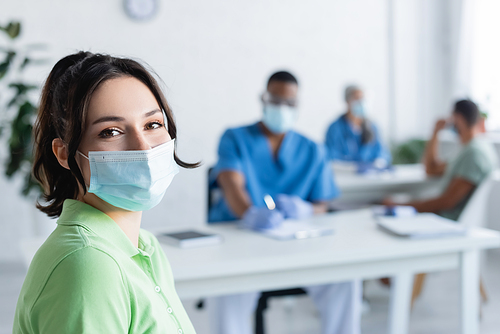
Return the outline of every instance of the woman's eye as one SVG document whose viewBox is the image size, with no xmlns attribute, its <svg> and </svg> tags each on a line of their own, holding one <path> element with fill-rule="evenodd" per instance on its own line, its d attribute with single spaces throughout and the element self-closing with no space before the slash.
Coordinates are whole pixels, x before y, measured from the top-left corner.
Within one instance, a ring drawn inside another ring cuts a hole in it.
<svg viewBox="0 0 500 334">
<path fill-rule="evenodd" d="M 153 122 L 147 123 L 145 127 L 147 130 L 154 129 L 162 128 L 164 126 L 163 123 L 157 121 Z"/>
<path fill-rule="evenodd" d="M 110 138 L 116 136 L 120 134 L 120 131 L 116 129 L 114 129 L 110 128 L 112 129 L 106 129 L 102 131 L 99 133 L 99 137 L 104 138 Z"/>
</svg>

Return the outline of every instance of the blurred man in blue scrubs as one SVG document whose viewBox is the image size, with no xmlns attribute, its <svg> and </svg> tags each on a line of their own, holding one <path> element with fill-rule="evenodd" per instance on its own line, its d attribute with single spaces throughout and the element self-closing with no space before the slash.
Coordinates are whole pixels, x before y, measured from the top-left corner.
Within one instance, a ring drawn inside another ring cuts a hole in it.
<svg viewBox="0 0 500 334">
<path fill-rule="evenodd" d="M 442 119 L 437 121 L 431 138 L 426 147 L 424 155 L 424 162 L 427 174 L 434 176 L 443 176 L 440 183 L 441 191 L 439 196 L 426 200 L 413 201 L 405 204 L 412 206 L 419 212 L 432 212 L 453 220 L 458 220 L 461 213 L 475 190 L 488 175 L 498 167 L 498 156 L 492 144 L 477 137 L 481 132 L 481 116 L 476 104 L 469 100 L 461 100 L 456 102 L 450 119 Z M 455 159 L 448 163 L 438 159 L 438 133 L 447 127 L 451 127 L 458 137 L 462 146 L 461 150 Z M 391 206 L 397 204 L 386 198 L 384 204 Z"/>
<path fill-rule="evenodd" d="M 297 103 L 298 83 L 295 77 L 287 72 L 277 72 L 269 78 L 266 92 L 262 95 L 263 109 L 262 121 L 254 124 L 227 130 L 222 136 L 219 147 L 219 159 L 210 177 L 223 191 L 223 198 L 211 208 L 208 219 L 212 222 L 239 220 L 241 226 L 255 230 L 269 229 L 277 227 L 286 219 L 305 219 L 312 215 L 326 212 L 328 201 L 338 196 L 339 192 L 334 183 L 332 174 L 323 147 L 292 130 L 298 117 Z M 323 334 L 360 334 L 361 299 L 361 282 L 346 282 L 304 288 L 315 303 L 321 313 Z M 256 307 L 260 292 L 211 298 L 208 302 L 213 327 L 212 334 L 251 334 L 251 317 Z M 264 198 L 268 194 L 276 201 L 276 209 L 271 210 L 266 206 Z"/>
<path fill-rule="evenodd" d="M 376 126 L 366 118 L 366 104 L 363 91 L 359 86 L 352 85 L 345 88 L 345 100 L 347 104 L 347 112 L 330 125 L 326 135 L 326 144 L 328 152 L 328 156 L 330 160 L 345 161 L 374 164 L 383 168 L 391 163 L 391 155 L 381 142 Z"/>
</svg>

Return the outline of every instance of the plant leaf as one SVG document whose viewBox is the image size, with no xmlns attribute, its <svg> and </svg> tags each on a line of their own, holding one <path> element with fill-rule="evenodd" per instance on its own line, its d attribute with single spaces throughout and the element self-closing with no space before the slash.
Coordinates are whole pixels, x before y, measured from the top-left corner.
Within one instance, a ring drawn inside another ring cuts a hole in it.
<svg viewBox="0 0 500 334">
<path fill-rule="evenodd" d="M 20 66 L 20 70 L 24 70 L 27 65 L 31 62 L 31 59 L 27 57 L 26 56 Z"/>
<path fill-rule="evenodd" d="M 31 43 L 33 44 L 29 44 L 25 45 L 26 50 L 47 50 L 48 48 L 46 44 L 40 43 Z"/>
<path fill-rule="evenodd" d="M 6 33 L 8 34 L 11 39 L 14 39 L 18 37 L 20 33 L 21 29 L 21 23 L 16 21 L 11 21 L 5 28 Z"/>
<path fill-rule="evenodd" d="M 6 62 L 0 64 L 0 79 L 2 79 L 4 77 L 8 70 L 10 64 Z"/>
<path fill-rule="evenodd" d="M 21 96 L 20 94 L 16 94 L 9 102 L 7 105 L 7 108 L 11 108 L 13 106 L 18 103 L 19 99 Z"/>
<path fill-rule="evenodd" d="M 37 65 L 42 65 L 50 63 L 50 59 L 46 58 L 41 58 L 43 59 L 32 59 L 30 60 L 30 64 Z"/>
<path fill-rule="evenodd" d="M 11 50 L 7 52 L 7 53 L 3 63 L 0 64 L 0 79 L 5 76 L 8 71 L 13 59 L 16 55 L 16 52 Z"/>
<path fill-rule="evenodd" d="M 13 82 L 8 85 L 8 87 L 13 88 L 14 88 L 17 90 L 16 94 L 21 95 L 23 95 L 30 91 L 39 88 L 35 85 L 31 85 L 20 82 Z"/>
<path fill-rule="evenodd" d="M 426 140 L 412 139 L 394 148 L 392 153 L 393 157 L 393 164 L 412 164 L 420 162 L 422 156 L 424 152 L 426 144 Z"/>
<path fill-rule="evenodd" d="M 24 70 L 26 66 L 30 65 L 43 65 L 49 63 L 49 59 L 34 59 L 27 57 L 26 56 L 20 66 L 20 70 Z"/>
<path fill-rule="evenodd" d="M 17 172 L 21 170 L 22 163 L 31 161 L 32 131 L 31 116 L 36 113 L 36 109 L 30 102 L 26 102 L 19 107 L 18 112 L 11 125 L 11 134 L 9 142 L 9 152 L 10 154 L 6 166 L 5 174 L 10 178 Z"/>
</svg>

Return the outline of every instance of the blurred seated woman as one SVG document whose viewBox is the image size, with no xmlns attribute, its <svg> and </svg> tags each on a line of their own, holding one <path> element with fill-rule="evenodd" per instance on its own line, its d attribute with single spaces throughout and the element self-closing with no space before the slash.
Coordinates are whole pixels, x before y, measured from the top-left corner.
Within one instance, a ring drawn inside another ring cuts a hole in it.
<svg viewBox="0 0 500 334">
<path fill-rule="evenodd" d="M 377 167 L 383 168 L 389 165 L 391 161 L 391 155 L 381 142 L 376 126 L 366 118 L 366 105 L 363 90 L 358 86 L 352 85 L 345 88 L 345 100 L 347 104 L 347 112 L 338 118 L 335 122 L 330 125 L 326 135 L 326 143 L 329 159 L 336 161 L 345 161 L 363 164 L 373 164 Z"/>
</svg>

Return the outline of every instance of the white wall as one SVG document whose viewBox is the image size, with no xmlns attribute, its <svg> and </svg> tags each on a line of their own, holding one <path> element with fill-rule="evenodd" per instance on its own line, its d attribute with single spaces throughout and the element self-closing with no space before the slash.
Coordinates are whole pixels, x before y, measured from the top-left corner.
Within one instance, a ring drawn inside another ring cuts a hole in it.
<svg viewBox="0 0 500 334">
<path fill-rule="evenodd" d="M 395 118 L 392 122 L 391 135 L 393 141 L 400 142 L 409 138 L 428 137 L 437 118 L 447 116 L 451 109 L 451 81 L 450 48 L 451 20 L 450 8 L 455 0 L 424 0 L 416 1 L 392 0 L 394 15 L 393 21 L 394 31 L 394 60 L 395 90 L 393 96 L 395 100 Z"/>
<path fill-rule="evenodd" d="M 159 14 L 149 22 L 134 22 L 124 14 L 122 1 L 15 0 L 2 2 L 0 14 L 0 22 L 16 19 L 22 20 L 24 32 L 20 43 L 40 42 L 49 45 L 51 65 L 63 56 L 80 49 L 141 58 L 150 64 L 165 82 L 167 98 L 173 108 L 179 126 L 178 147 L 180 156 L 189 161 L 201 160 L 206 164 L 201 169 L 182 172 L 177 176 L 162 203 L 144 215 L 144 228 L 166 225 L 202 224 L 205 219 L 206 168 L 215 162 L 218 140 L 225 128 L 257 121 L 260 115 L 259 94 L 263 91 L 267 77 L 277 69 L 289 69 L 298 76 L 300 83 L 301 112 L 298 130 L 318 141 L 322 141 L 327 125 L 343 111 L 342 89 L 347 83 L 358 82 L 370 89 L 375 98 L 371 117 L 378 123 L 386 139 L 389 133 L 388 50 L 388 0 L 324 1 L 320 0 L 300 1 L 258 0 L 247 2 L 224 0 L 205 1 L 183 0 L 160 1 Z M 426 115 L 435 115 L 445 104 L 439 94 L 446 79 L 440 68 L 447 51 L 439 49 L 445 36 L 442 22 L 447 1 L 417 0 L 394 0 L 396 106 L 397 116 L 392 133 L 397 140 L 426 135 L 428 122 L 422 118 L 422 108 Z M 17 195 L 19 187 L 0 178 L 0 242 L 7 251 L 0 252 L 0 260 L 18 258 L 18 237 L 31 234 L 29 204 Z M 34 71 L 33 76 L 40 84 L 51 69 L 49 65 Z"/>
</svg>

